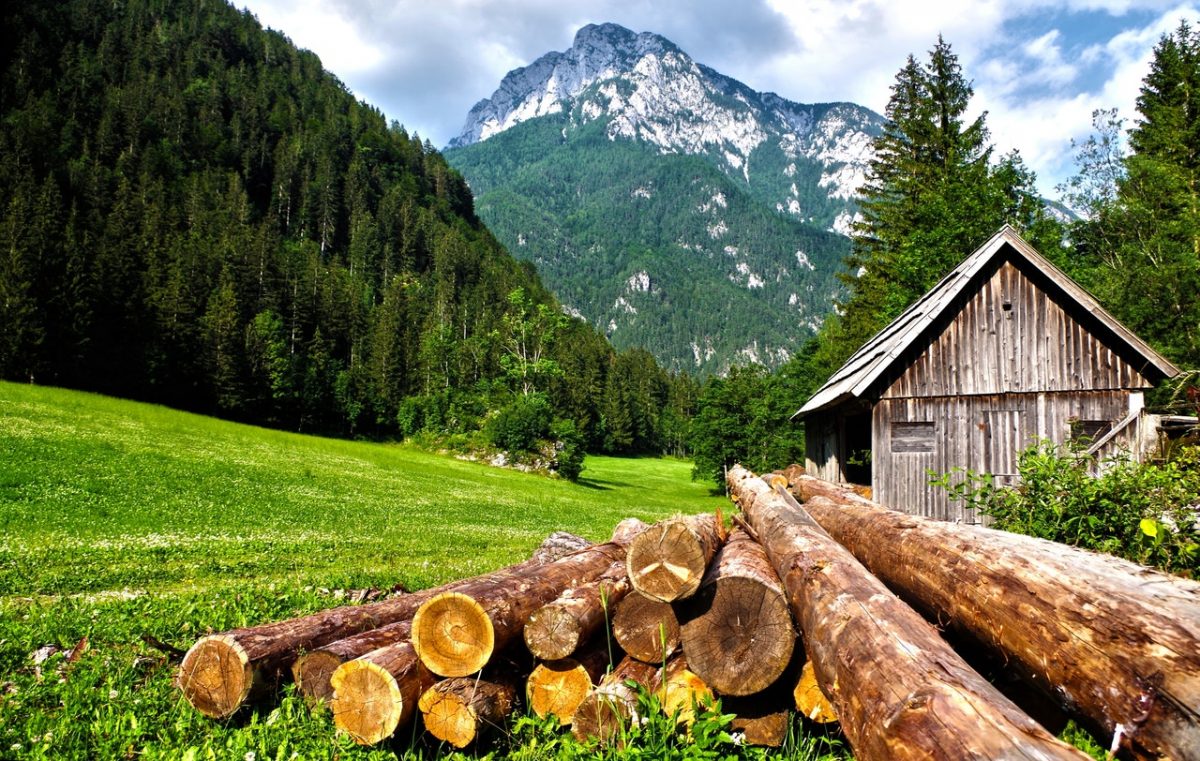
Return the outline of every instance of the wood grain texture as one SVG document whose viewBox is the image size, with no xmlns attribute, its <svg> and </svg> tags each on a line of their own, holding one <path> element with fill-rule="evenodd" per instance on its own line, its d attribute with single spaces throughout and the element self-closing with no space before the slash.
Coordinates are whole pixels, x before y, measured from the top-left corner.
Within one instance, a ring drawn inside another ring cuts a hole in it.
<svg viewBox="0 0 1200 761">
<path fill-rule="evenodd" d="M 415 714 L 418 698 L 436 680 L 418 659 L 411 642 L 403 641 L 380 648 L 339 666 L 330 678 L 333 694 L 330 706 L 336 728 L 361 745 L 373 745 L 391 736 L 398 727 L 408 723 Z"/>
<path fill-rule="evenodd" d="M 462 749 L 473 743 L 490 727 L 499 728 L 513 712 L 516 705 L 517 691 L 515 678 L 494 675 L 489 678 L 461 677 L 439 681 L 422 694 L 418 703 L 426 729 L 431 735 L 455 748 Z"/>
<path fill-rule="evenodd" d="M 680 646 L 681 629 L 677 614 L 672 604 L 648 597 L 632 590 L 616 607 L 613 620 L 613 637 L 627 654 L 643 662 L 658 664 L 665 662 Z"/>
<path fill-rule="evenodd" d="M 994 651 L 1032 682 L 1109 741 L 1120 731 L 1120 745 L 1137 758 L 1200 758 L 1200 584 L 1108 556 L 1008 532 L 936 522 L 892 511 L 834 485 L 794 473 L 790 489 L 806 498 L 805 506 L 814 519 L 892 589 L 929 615 L 958 629 Z"/>
<path fill-rule="evenodd" d="M 554 660 L 571 656 L 580 645 L 586 642 L 597 632 L 610 623 L 616 606 L 633 588 L 628 578 L 625 561 L 617 561 L 597 579 L 566 590 L 556 599 L 533 613 L 526 622 L 523 633 L 526 646 L 535 657 L 544 660 Z"/>
<path fill-rule="evenodd" d="M 929 624 L 891 592 L 821 528 L 786 491 L 783 478 L 777 491 L 739 465 L 729 471 L 728 483 L 747 521 L 761 540 L 788 593 L 790 603 L 821 686 L 836 709 L 845 734 L 859 759 L 1082 759 L 1087 757 L 1053 737 L 965 664 Z"/>
<path fill-rule="evenodd" d="M 659 521 L 641 533 L 630 543 L 627 558 L 628 575 L 635 589 L 645 596 L 666 602 L 683 599 L 694 593 L 699 586 L 708 564 L 724 540 L 724 528 L 719 516 L 711 514 L 701 514 Z"/>
<path fill-rule="evenodd" d="M 617 666 L 587 697 L 575 712 L 571 732 L 578 741 L 594 741 L 601 745 L 619 744 L 632 718 L 636 716 L 637 692 L 626 683 L 631 681 L 648 690 L 653 690 L 658 680 L 658 668 L 627 656 Z"/>
</svg>

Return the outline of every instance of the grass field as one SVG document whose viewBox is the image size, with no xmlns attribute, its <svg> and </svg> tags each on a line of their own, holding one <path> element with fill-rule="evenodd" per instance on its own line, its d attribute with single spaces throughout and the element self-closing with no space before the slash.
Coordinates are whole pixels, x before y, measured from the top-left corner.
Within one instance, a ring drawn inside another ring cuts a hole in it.
<svg viewBox="0 0 1200 761">
<path fill-rule="evenodd" d="M 654 518 L 726 507 L 726 502 L 689 478 L 690 464 L 674 460 L 589 457 L 579 484 L 464 462 L 401 445 L 330 440 L 238 425 L 158 407 L 65 390 L 0 383 L 0 742 L 0 758 L 383 758 L 439 755 L 441 749 L 408 734 L 381 748 L 363 749 L 335 736 L 328 716 L 310 713 L 286 688 L 281 700 L 223 723 L 202 719 L 171 685 L 173 666 L 166 655 L 142 641 L 144 634 L 185 650 L 202 633 L 288 617 L 337 604 L 342 590 L 403 584 L 414 590 L 522 560 L 552 531 L 565 529 L 599 541 L 622 517 Z M 490 746 L 501 755 L 548 758 L 565 750 L 537 734 Z M 817 755 L 816 744 L 807 741 L 792 748 L 794 757 Z M 46 645 L 63 649 L 38 663 Z M 82 654 L 72 663 L 66 655 L 77 644 Z"/>
</svg>

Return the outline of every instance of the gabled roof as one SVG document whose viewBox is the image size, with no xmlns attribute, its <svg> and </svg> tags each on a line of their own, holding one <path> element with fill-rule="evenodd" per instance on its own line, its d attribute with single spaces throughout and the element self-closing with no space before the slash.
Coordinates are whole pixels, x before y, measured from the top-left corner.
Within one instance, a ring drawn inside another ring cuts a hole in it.
<svg viewBox="0 0 1200 761">
<path fill-rule="evenodd" d="M 798 418 L 853 398 L 861 398 L 892 366 L 903 353 L 921 339 L 931 325 L 953 307 L 958 297 L 974 283 L 977 275 L 988 268 L 995 259 L 1003 256 L 1016 263 L 1023 260 L 1050 280 L 1064 295 L 1110 330 L 1118 343 L 1123 343 L 1130 352 L 1143 360 L 1145 368 L 1157 370 L 1164 379 L 1178 375 L 1180 371 L 1102 308 L 1092 296 L 1027 243 L 1010 225 L 1005 225 L 1001 230 L 969 256 L 921 298 L 861 347 L 809 400 L 792 418 Z"/>
</svg>

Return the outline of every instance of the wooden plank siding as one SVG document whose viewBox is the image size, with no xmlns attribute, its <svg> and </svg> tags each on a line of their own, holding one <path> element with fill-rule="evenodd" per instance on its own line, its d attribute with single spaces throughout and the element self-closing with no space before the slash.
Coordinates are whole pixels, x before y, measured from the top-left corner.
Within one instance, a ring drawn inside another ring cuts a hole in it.
<svg viewBox="0 0 1200 761">
<path fill-rule="evenodd" d="M 894 375 L 881 398 L 894 398 L 1053 391 L 1148 388 L 1152 385 L 1130 362 L 1118 355 L 1010 261 L 1003 261 L 950 319 L 929 343 L 912 347 L 906 361 L 898 362 Z"/>
<path fill-rule="evenodd" d="M 998 483 L 1013 483 L 1019 452 L 1042 437 L 1062 444 L 1072 436 L 1072 421 L 1120 421 L 1129 411 L 1128 393 L 1122 390 L 978 395 L 880 400 L 874 408 L 872 422 L 873 437 L 872 487 L 875 500 L 901 511 L 939 519 L 971 523 L 981 522 L 980 517 L 966 512 L 959 503 L 951 503 L 945 490 L 929 488 L 929 471 L 940 474 L 958 467 L 995 475 Z M 925 451 L 913 444 L 913 423 L 926 423 L 932 426 L 932 449 Z"/>
</svg>

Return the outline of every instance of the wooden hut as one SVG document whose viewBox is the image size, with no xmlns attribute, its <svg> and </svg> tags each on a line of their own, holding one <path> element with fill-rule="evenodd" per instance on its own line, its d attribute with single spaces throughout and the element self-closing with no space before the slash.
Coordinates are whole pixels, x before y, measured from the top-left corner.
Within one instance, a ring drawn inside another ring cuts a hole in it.
<svg viewBox="0 0 1200 761">
<path fill-rule="evenodd" d="M 1122 447 L 1138 453 L 1153 432 L 1143 416 L 1143 391 L 1180 371 L 1099 306 L 1094 298 L 1030 246 L 1007 225 L 913 305 L 859 349 L 795 415 L 806 423 L 807 473 L 833 481 L 870 484 L 875 499 L 898 510 L 942 519 L 974 523 L 980 519 L 949 499 L 946 490 L 929 487 L 929 472 L 946 473 L 957 467 L 992 474 L 1000 485 L 1015 481 L 1019 453 L 1041 437 L 1059 443 L 1082 437 L 1100 458 Z"/>
</svg>

